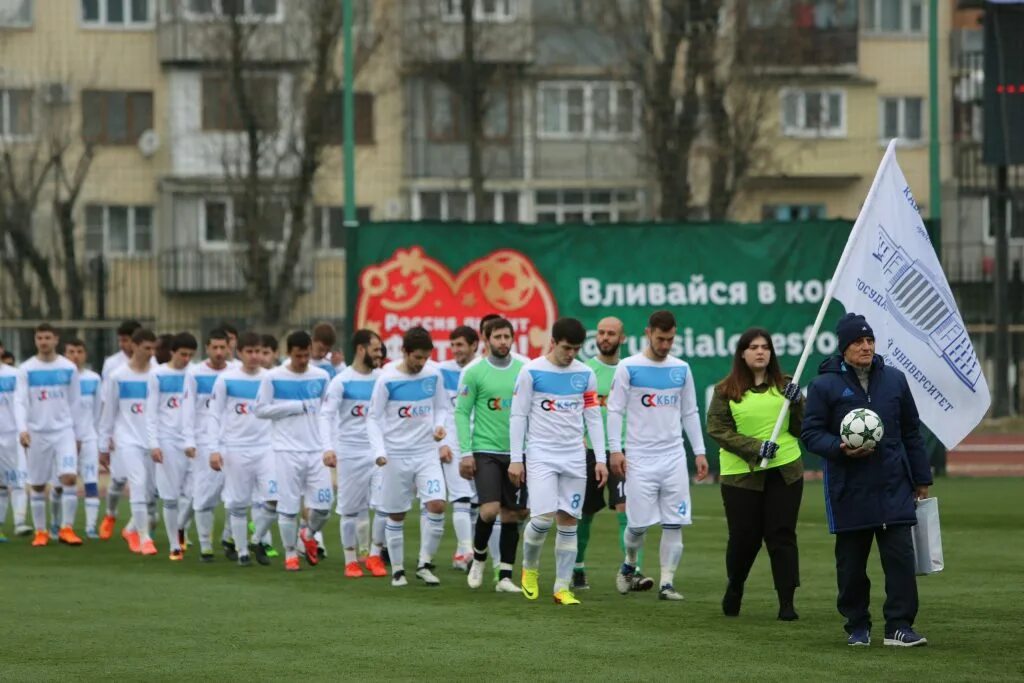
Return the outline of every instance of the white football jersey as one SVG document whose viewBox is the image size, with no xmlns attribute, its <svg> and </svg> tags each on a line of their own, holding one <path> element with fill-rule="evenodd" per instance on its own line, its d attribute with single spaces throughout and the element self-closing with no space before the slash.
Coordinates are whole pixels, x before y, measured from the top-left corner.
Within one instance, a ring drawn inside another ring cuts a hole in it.
<svg viewBox="0 0 1024 683">
<path fill-rule="evenodd" d="M 82 438 L 81 418 L 79 409 L 80 393 L 79 374 L 76 366 L 64 356 L 58 356 L 52 361 L 42 361 L 36 356 L 24 362 L 18 369 L 26 390 L 25 412 L 29 432 L 51 432 L 74 428 L 78 438 Z"/>
<path fill-rule="evenodd" d="M 322 410 L 322 418 L 325 422 L 323 429 L 328 429 L 331 434 L 331 442 L 336 448 L 338 457 L 366 455 L 371 451 L 366 429 L 366 420 L 374 386 L 381 373 L 379 369 L 372 370 L 370 374 L 361 374 L 350 365 L 332 379 L 327 390 Z"/>
<path fill-rule="evenodd" d="M 239 367 L 230 369 L 218 376 L 213 387 L 210 409 L 207 422 L 211 432 L 208 436 L 214 450 L 222 453 L 226 450 L 248 450 L 265 449 L 269 447 L 271 435 L 271 422 L 256 418 L 255 405 L 262 378 L 269 371 L 259 368 L 254 374 L 249 374 Z"/>
<path fill-rule="evenodd" d="M 409 457 L 419 455 L 438 447 L 433 435 L 436 428 L 446 425 L 449 402 L 442 385 L 442 379 L 436 364 L 425 366 L 419 373 L 412 375 L 399 371 L 397 362 L 383 369 L 374 387 L 370 403 L 367 430 L 375 457 Z"/>
<path fill-rule="evenodd" d="M 112 438 L 114 449 L 123 446 L 153 449 L 158 447 L 157 432 L 157 407 L 159 392 L 157 379 L 151 370 L 139 373 L 126 364 L 115 370 L 103 384 L 102 407 L 98 445 L 101 452 L 110 451 Z"/>
<path fill-rule="evenodd" d="M 331 451 L 330 432 L 321 428 L 320 411 L 329 380 L 326 371 L 310 365 L 304 373 L 294 373 L 289 366 L 280 366 L 263 373 L 255 407 L 256 417 L 271 421 L 272 427 L 271 443 L 274 451 Z"/>
</svg>

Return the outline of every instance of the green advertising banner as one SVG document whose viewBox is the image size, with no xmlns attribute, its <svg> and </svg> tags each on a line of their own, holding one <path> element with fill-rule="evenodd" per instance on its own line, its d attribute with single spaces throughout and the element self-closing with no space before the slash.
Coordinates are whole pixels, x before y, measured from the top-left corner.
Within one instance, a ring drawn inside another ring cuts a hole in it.
<svg viewBox="0 0 1024 683">
<path fill-rule="evenodd" d="M 401 334 L 417 324 L 433 332 L 438 360 L 448 358 L 448 335 L 457 325 L 477 326 L 481 316 L 494 311 L 514 322 L 518 351 L 534 358 L 544 352 L 551 324 L 560 316 L 578 317 L 591 331 L 581 356 L 595 356 L 594 330 L 601 317 L 616 316 L 624 321 L 627 337 L 622 356 L 642 351 L 646 321 L 652 310 L 671 309 L 680 323 L 674 353 L 692 365 L 703 419 L 714 384 L 728 373 L 737 337 L 752 325 L 769 329 L 784 372 L 792 373 L 852 226 L 847 220 L 793 223 L 664 225 L 660 224 L 569 226 L 547 225 L 482 225 L 415 223 L 373 224 L 354 229 L 349 246 L 350 302 L 353 326 L 375 329 L 383 338 L 391 358 L 399 357 Z M 837 347 L 832 329 L 843 308 L 837 302 L 830 309 L 803 379 L 804 385 L 815 376 L 818 364 Z M 708 440 L 709 457 L 714 461 L 717 448 Z"/>
</svg>

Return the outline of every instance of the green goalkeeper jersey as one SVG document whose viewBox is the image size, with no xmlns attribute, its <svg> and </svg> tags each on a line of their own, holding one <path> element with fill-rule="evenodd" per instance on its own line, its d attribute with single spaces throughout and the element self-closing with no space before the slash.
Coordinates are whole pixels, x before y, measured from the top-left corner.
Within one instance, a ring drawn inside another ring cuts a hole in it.
<svg viewBox="0 0 1024 683">
<path fill-rule="evenodd" d="M 455 420 L 460 449 L 463 455 L 479 452 L 506 454 L 510 452 L 510 408 L 517 376 L 524 365 L 523 361 L 513 357 L 507 367 L 501 368 L 494 366 L 485 357 L 473 363 L 463 371 L 455 409 Z"/>
<path fill-rule="evenodd" d="M 596 376 L 597 384 L 598 401 L 600 406 L 602 418 L 606 432 L 605 446 L 607 451 L 607 400 L 611 387 L 617 365 L 609 365 L 602 362 L 597 357 L 586 360 L 585 364 L 593 370 Z M 588 434 L 585 440 L 587 449 L 592 448 Z M 623 421 L 623 440 L 625 437 L 625 418 Z"/>
</svg>

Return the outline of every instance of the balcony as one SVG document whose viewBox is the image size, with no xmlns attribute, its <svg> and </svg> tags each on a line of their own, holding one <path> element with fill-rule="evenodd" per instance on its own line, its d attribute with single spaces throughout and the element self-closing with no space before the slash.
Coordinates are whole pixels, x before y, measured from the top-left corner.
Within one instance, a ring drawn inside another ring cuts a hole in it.
<svg viewBox="0 0 1024 683">
<path fill-rule="evenodd" d="M 738 57 L 744 63 L 777 71 L 814 71 L 855 70 L 858 60 L 858 24 L 856 3 L 838 3 L 834 0 L 748 0 L 741 4 L 739 27 L 742 37 L 738 42 Z"/>
<path fill-rule="evenodd" d="M 228 249 L 212 251 L 185 248 L 164 250 L 160 253 L 158 264 L 161 290 L 168 294 L 240 294 L 246 292 L 246 285 L 242 270 L 244 255 L 239 249 Z M 305 293 L 312 291 L 314 284 L 313 264 L 310 258 L 302 258 L 296 270 L 296 292 Z M 274 275 L 280 268 L 282 250 L 272 253 L 271 271 Z"/>
<path fill-rule="evenodd" d="M 193 64 L 223 61 L 227 55 L 230 20 L 217 13 L 197 14 L 192 11 L 187 0 L 169 0 L 167 9 L 160 16 L 157 31 L 158 56 L 162 64 Z M 309 58 L 303 51 L 308 42 L 301 35 L 304 29 L 299 18 L 290 3 L 280 2 L 272 5 L 277 9 L 273 14 L 243 15 L 238 21 L 245 24 L 247 61 L 270 65 L 300 62 Z"/>
</svg>

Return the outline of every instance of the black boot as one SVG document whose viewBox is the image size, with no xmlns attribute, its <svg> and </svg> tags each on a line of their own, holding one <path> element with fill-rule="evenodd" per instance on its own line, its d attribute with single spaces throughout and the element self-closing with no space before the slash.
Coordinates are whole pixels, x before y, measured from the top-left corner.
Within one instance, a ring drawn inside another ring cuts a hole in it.
<svg viewBox="0 0 1024 683">
<path fill-rule="evenodd" d="M 730 580 L 722 600 L 722 608 L 724 616 L 734 617 L 739 615 L 744 587 L 742 583 L 735 583 Z"/>
<path fill-rule="evenodd" d="M 799 614 L 794 610 L 793 590 L 787 591 L 779 591 L 779 605 L 778 620 L 785 621 L 794 621 L 799 619 Z"/>
</svg>

